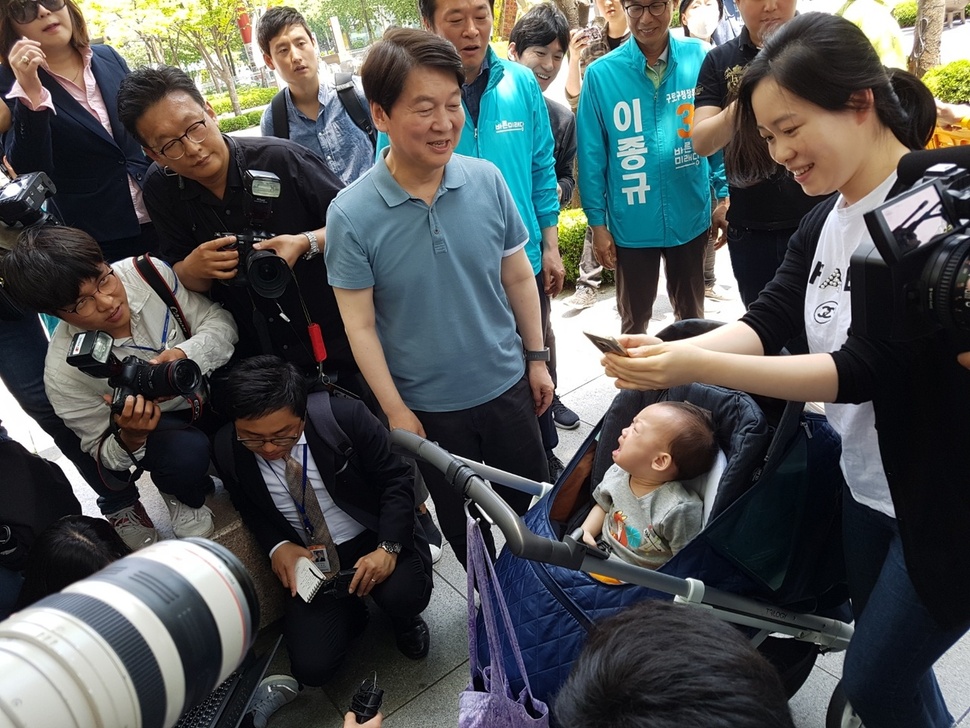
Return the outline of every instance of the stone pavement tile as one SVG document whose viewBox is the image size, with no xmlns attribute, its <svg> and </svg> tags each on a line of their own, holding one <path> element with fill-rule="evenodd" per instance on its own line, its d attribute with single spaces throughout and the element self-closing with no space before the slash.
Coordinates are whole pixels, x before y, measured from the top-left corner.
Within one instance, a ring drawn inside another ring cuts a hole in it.
<svg viewBox="0 0 970 728">
<path fill-rule="evenodd" d="M 385 728 L 445 728 L 457 725 L 459 693 L 467 687 L 470 679 L 467 658 L 464 663 L 455 668 L 442 679 L 408 703 L 388 716 L 383 724 Z"/>
<path fill-rule="evenodd" d="M 324 690 L 337 706 L 349 705 L 350 700 L 362 680 L 377 672 L 378 685 L 385 690 L 383 711 L 389 714 L 414 698 L 467 660 L 467 604 L 464 595 L 438 579 L 429 605 L 422 615 L 429 625 L 431 636 L 431 650 L 424 660 L 409 660 L 398 652 L 389 620 L 374 604 L 370 604 L 370 623 L 366 631 L 354 645 L 340 673 Z"/>
<path fill-rule="evenodd" d="M 788 702 L 797 728 L 818 728 L 824 724 L 824 716 L 833 691 L 839 681 L 823 670 L 814 667 L 802 688 Z"/>
</svg>

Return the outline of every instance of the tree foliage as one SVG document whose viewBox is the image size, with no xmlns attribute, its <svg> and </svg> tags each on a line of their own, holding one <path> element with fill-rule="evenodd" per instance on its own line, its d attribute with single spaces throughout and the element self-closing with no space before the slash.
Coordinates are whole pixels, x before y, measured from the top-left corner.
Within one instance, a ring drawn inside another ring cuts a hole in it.
<svg viewBox="0 0 970 728">
<path fill-rule="evenodd" d="M 329 21 L 330 17 L 337 17 L 344 32 L 349 35 L 364 34 L 367 43 L 377 40 L 386 28 L 391 25 L 408 26 L 418 26 L 420 21 L 416 0 L 312 0 L 303 0 L 294 4 L 304 15 L 317 35 L 322 51 L 335 50 Z"/>
</svg>

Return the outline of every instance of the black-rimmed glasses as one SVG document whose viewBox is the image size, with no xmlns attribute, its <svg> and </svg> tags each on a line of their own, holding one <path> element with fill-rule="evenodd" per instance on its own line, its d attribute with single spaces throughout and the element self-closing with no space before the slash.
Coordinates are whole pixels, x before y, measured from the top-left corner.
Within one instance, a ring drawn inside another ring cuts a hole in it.
<svg viewBox="0 0 970 728">
<path fill-rule="evenodd" d="M 206 139 L 207 133 L 206 119 L 203 119 L 190 125 L 186 130 L 184 134 L 162 146 L 159 150 L 159 154 L 173 161 L 180 159 L 185 155 L 186 151 L 183 140 L 187 139 L 192 142 L 197 144 L 202 142 Z"/>
<path fill-rule="evenodd" d="M 656 2 L 645 5 L 633 3 L 627 4 L 623 6 L 626 13 L 629 17 L 635 19 L 639 18 L 643 15 L 644 10 L 648 10 L 651 15 L 655 17 L 661 16 L 666 10 L 669 4 L 669 2 Z"/>
<path fill-rule="evenodd" d="M 301 419 L 298 434 L 287 436 L 281 436 L 269 438 L 244 438 L 236 437 L 237 442 L 250 449 L 257 450 L 263 447 L 268 443 L 280 447 L 291 447 L 301 438 L 304 423 Z"/>
<path fill-rule="evenodd" d="M 118 280 L 113 270 L 109 267 L 108 272 L 98 280 L 95 294 L 88 295 L 79 299 L 73 307 L 69 308 L 60 309 L 63 313 L 75 314 L 83 316 L 87 316 L 94 311 L 95 301 L 95 295 L 99 294 L 105 296 L 113 294 L 117 288 Z"/>
</svg>

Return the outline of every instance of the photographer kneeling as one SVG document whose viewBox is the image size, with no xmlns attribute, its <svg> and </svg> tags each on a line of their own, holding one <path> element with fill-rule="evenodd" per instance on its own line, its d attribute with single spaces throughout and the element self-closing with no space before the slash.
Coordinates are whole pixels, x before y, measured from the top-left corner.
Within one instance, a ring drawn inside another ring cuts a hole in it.
<svg viewBox="0 0 970 728">
<path fill-rule="evenodd" d="M 42 226 L 26 229 L 14 249 L 2 258 L 2 273 L 6 289 L 20 304 L 62 319 L 52 337 L 45 362 L 45 388 L 55 411 L 81 440 L 81 445 L 106 471 L 105 480 L 128 485 L 97 501 L 102 512 L 130 547 L 137 549 L 155 542 L 158 535 L 140 500 L 134 483 L 142 468 L 150 473 L 169 510 L 176 537 L 207 536 L 213 532 L 212 512 L 204 505 L 206 492 L 212 487 L 208 438 L 202 428 L 211 415 L 195 418 L 202 410 L 201 376 L 228 362 L 238 335 L 231 317 L 222 307 L 183 287 L 169 266 L 159 263 L 156 268 L 160 281 L 175 297 L 171 307 L 136 268 L 134 258 L 107 265 L 96 241 L 83 231 L 68 227 Z M 193 390 L 172 398 L 186 379 Z"/>
</svg>

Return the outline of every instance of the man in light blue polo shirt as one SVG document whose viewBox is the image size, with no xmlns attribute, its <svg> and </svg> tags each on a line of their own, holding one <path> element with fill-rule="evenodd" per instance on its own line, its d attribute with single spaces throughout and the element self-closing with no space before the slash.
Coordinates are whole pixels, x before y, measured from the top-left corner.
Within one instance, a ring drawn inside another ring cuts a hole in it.
<svg viewBox="0 0 970 728">
<path fill-rule="evenodd" d="M 490 162 L 453 155 L 465 119 L 461 103 L 462 63 L 453 45 L 425 31 L 395 28 L 371 49 L 361 73 L 376 127 L 389 136 L 391 146 L 382 152 L 373 168 L 340 194 L 328 211 L 327 267 L 357 362 L 393 427 L 401 427 L 434 440 L 447 450 L 535 480 L 547 479 L 547 465 L 536 418 L 552 401 L 552 384 L 546 365 L 549 351 L 542 348 L 538 290 L 524 247 L 529 236 L 500 172 Z M 423 470 L 444 534 L 460 560 L 465 561 L 465 521 L 462 499 L 436 470 Z M 521 514 L 528 507 L 529 495 L 498 487 L 500 494 Z"/>
</svg>

